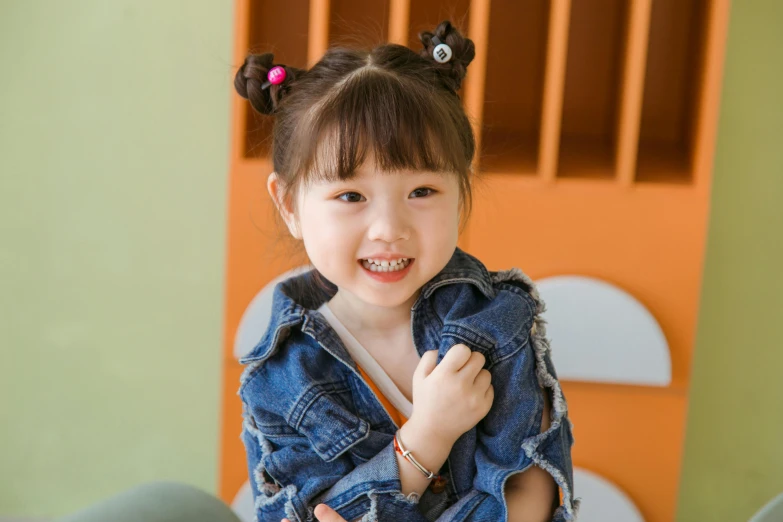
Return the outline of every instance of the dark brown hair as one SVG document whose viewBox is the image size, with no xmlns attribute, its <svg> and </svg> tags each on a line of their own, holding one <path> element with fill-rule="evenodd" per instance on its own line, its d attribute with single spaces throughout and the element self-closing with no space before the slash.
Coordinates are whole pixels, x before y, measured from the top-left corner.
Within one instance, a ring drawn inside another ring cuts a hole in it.
<svg viewBox="0 0 783 522">
<path fill-rule="evenodd" d="M 475 150 L 474 135 L 457 93 L 475 53 L 473 42 L 465 37 L 448 21 L 444 21 L 433 31 L 418 34 L 424 48 L 419 53 L 398 44 L 383 44 L 366 51 L 333 46 L 309 71 L 275 63 L 272 53 L 249 54 L 236 74 L 234 84 L 238 93 L 249 101 L 258 113 L 275 115 L 272 146 L 273 164 L 286 199 L 295 194 L 299 187 L 316 178 L 345 180 L 352 177 L 370 152 L 380 170 L 391 172 L 404 169 L 452 172 L 458 176 L 463 223 L 467 220 L 471 207 L 471 165 Z M 450 47 L 453 54 L 450 61 L 441 64 L 433 59 L 433 35 Z M 287 77 L 282 84 L 262 88 L 269 70 L 276 65 L 284 67 Z"/>
</svg>

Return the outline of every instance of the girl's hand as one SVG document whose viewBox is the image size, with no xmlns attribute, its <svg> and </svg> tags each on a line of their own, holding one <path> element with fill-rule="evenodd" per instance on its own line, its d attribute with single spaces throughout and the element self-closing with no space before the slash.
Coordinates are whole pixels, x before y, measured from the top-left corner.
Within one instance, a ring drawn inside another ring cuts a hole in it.
<svg viewBox="0 0 783 522">
<path fill-rule="evenodd" d="M 343 518 L 335 511 L 325 504 L 318 504 L 315 509 L 314 512 L 319 522 L 348 522 Z M 290 522 L 287 518 L 283 518 L 281 522 Z"/>
<path fill-rule="evenodd" d="M 494 389 L 491 383 L 491 373 L 483 367 L 486 358 L 479 352 L 471 351 L 465 344 L 458 344 L 450 348 L 439 364 L 436 363 L 438 350 L 429 350 L 423 355 L 413 375 L 413 413 L 410 420 L 432 433 L 445 438 L 447 442 L 453 443 L 464 433 L 472 428 L 487 415 L 494 399 Z"/>
</svg>

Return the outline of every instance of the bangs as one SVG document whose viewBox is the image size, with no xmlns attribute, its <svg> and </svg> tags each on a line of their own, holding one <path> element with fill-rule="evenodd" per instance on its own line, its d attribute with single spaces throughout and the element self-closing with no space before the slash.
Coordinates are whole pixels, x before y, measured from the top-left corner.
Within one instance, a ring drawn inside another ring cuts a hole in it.
<svg viewBox="0 0 783 522">
<path fill-rule="evenodd" d="M 382 171 L 419 170 L 456 173 L 465 176 L 472 160 L 474 147 L 472 129 L 457 96 L 445 99 L 441 96 L 435 96 L 431 86 L 417 82 L 402 82 L 381 69 L 368 68 L 349 78 L 312 109 L 296 132 L 295 146 L 288 150 L 293 156 L 291 165 L 302 181 L 324 180 L 331 181 L 351 179 L 370 153 L 377 168 Z"/>
</svg>

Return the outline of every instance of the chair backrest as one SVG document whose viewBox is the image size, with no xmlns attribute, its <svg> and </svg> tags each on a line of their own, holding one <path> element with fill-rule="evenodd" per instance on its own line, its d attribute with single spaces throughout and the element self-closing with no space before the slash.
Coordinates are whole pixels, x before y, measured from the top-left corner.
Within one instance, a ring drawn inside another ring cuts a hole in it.
<svg viewBox="0 0 783 522">
<path fill-rule="evenodd" d="M 783 493 L 781 493 L 767 504 L 751 518 L 749 522 L 779 522 L 783 521 Z"/>
</svg>

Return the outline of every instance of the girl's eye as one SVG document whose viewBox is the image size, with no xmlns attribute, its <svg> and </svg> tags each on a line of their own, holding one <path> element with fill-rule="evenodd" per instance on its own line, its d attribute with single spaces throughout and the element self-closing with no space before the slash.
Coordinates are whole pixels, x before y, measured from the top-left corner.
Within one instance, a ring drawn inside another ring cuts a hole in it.
<svg viewBox="0 0 783 522">
<path fill-rule="evenodd" d="M 360 202 L 363 198 L 361 194 L 354 192 L 346 192 L 339 195 L 337 198 L 350 203 L 356 202 Z"/>
<path fill-rule="evenodd" d="M 416 197 L 424 197 L 431 194 L 435 192 L 434 189 L 433 189 L 426 187 L 421 187 L 416 189 L 410 194 Z"/>
</svg>

